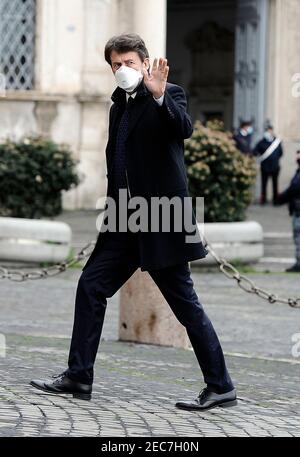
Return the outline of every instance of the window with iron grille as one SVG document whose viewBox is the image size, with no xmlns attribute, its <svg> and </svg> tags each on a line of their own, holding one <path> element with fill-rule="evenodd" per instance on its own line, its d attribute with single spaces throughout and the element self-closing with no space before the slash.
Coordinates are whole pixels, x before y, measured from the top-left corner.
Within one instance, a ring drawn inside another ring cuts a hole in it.
<svg viewBox="0 0 300 457">
<path fill-rule="evenodd" d="M 0 72 L 4 76 L 7 90 L 29 90 L 34 88 L 34 66 L 35 42 L 36 0 L 0 0 Z"/>
</svg>

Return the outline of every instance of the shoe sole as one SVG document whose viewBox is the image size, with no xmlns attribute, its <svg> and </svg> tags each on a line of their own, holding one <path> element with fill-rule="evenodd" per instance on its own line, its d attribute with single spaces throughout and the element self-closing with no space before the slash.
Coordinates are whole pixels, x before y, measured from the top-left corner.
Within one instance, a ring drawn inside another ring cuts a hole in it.
<svg viewBox="0 0 300 457">
<path fill-rule="evenodd" d="M 91 394 L 80 393 L 70 392 L 55 392 L 44 389 L 30 382 L 30 385 L 39 390 L 45 393 L 55 395 L 72 395 L 74 399 L 79 399 L 83 400 L 90 401 L 92 396 Z"/>
<path fill-rule="evenodd" d="M 196 406 L 187 406 L 176 404 L 175 406 L 181 409 L 188 410 L 192 410 L 203 411 L 211 409 L 218 407 L 225 408 L 235 406 L 239 403 L 238 402 L 237 400 L 231 400 L 233 401 L 222 402 L 224 403 L 216 404 L 212 405 L 206 408 L 200 408 Z"/>
</svg>

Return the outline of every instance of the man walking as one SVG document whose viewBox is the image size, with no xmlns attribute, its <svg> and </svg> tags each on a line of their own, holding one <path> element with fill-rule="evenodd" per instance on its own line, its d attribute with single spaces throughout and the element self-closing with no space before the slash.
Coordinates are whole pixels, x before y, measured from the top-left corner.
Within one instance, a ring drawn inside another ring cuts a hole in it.
<svg viewBox="0 0 300 457">
<path fill-rule="evenodd" d="M 290 272 L 300 272 L 300 149 L 297 152 L 297 162 L 298 168 L 288 188 L 283 192 L 279 194 L 277 199 L 276 204 L 280 205 L 288 203 L 289 213 L 293 218 L 293 234 L 296 250 L 296 263 L 285 271 Z"/>
<path fill-rule="evenodd" d="M 260 204 L 263 205 L 267 202 L 267 185 L 269 179 L 271 176 L 273 188 L 273 205 L 275 205 L 278 194 L 278 180 L 280 169 L 280 159 L 283 154 L 283 150 L 281 140 L 274 135 L 274 131 L 272 126 L 268 125 L 265 131 L 263 139 L 258 142 L 253 151 L 253 155 L 258 156 L 258 162 L 260 163 L 261 173 L 261 189 Z"/>
<path fill-rule="evenodd" d="M 73 330 L 67 369 L 52 381 L 36 380 L 30 381 L 33 386 L 46 392 L 61 394 L 69 394 L 82 399 L 90 399 L 94 377 L 94 364 L 100 339 L 108 297 L 112 297 L 140 266 L 142 271 L 148 271 L 167 301 L 178 320 L 185 326 L 203 375 L 206 386 L 195 400 L 184 400 L 176 403 L 177 407 L 203 410 L 218 406 L 232 406 L 237 404 L 235 389 L 226 366 L 222 349 L 214 328 L 196 294 L 190 274 L 189 261 L 205 257 L 208 253 L 201 241 L 186 243 L 185 231 L 178 232 L 171 227 L 169 232 L 100 231 L 95 248 L 84 267 L 78 283 L 76 298 Z M 119 198 L 122 190 L 132 199 L 140 195 L 148 202 L 151 198 L 165 196 L 183 198 L 188 196 L 188 184 L 184 161 L 184 139 L 190 137 L 193 130 L 191 120 L 186 110 L 186 99 L 184 91 L 181 87 L 166 82 L 169 69 L 166 58 L 155 59 L 150 72 L 148 51 L 143 40 L 137 34 L 124 34 L 110 39 L 105 47 L 105 59 L 111 67 L 118 86 L 112 95 L 113 104 L 110 110 L 109 125 L 109 136 L 106 151 L 108 184 L 107 196 L 115 198 L 117 208 L 122 207 Z"/>
</svg>

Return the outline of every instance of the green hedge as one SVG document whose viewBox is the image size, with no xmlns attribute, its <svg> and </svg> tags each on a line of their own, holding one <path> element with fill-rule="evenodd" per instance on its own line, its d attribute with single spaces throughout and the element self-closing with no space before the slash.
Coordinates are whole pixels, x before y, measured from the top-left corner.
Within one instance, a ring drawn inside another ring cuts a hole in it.
<svg viewBox="0 0 300 457">
<path fill-rule="evenodd" d="M 252 200 L 252 187 L 256 180 L 257 170 L 255 158 L 244 155 L 237 149 L 231 133 L 224 131 L 223 124 L 219 121 L 208 122 L 204 127 L 200 122 L 196 121 L 192 137 L 185 142 L 185 158 L 189 183 L 189 189 L 191 197 L 204 197 L 204 220 L 208 222 L 229 222 L 245 220 L 247 208 Z"/>
<path fill-rule="evenodd" d="M 57 216 L 62 210 L 62 190 L 67 190 L 78 185 L 79 179 L 76 170 L 77 161 L 72 158 L 72 153 L 67 145 L 59 145 L 48 139 L 37 136 L 30 136 L 17 141 L 7 140 L 0 145 L 0 215 L 13 217 L 36 218 Z"/>
</svg>

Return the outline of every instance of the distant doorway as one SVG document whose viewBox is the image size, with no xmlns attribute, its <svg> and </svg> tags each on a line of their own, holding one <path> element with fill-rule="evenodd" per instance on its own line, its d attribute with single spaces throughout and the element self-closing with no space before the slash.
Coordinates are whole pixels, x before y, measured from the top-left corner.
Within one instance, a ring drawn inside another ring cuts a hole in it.
<svg viewBox="0 0 300 457">
<path fill-rule="evenodd" d="M 203 122 L 215 118 L 223 120 L 226 128 L 230 130 L 238 127 L 241 120 L 251 120 L 254 127 L 254 141 L 261 137 L 266 119 L 266 91 L 268 19 L 270 4 L 270 0 L 167 0 L 167 56 L 170 66 L 170 73 L 169 80 L 182 85 L 187 92 L 189 103 L 189 110 L 194 120 L 198 119 Z"/>
<path fill-rule="evenodd" d="M 236 0 L 191 0 L 187 1 L 177 0 L 168 0 L 167 29 L 167 56 L 170 66 L 169 81 L 182 85 L 187 92 L 189 104 L 189 110 L 194 120 L 198 119 L 204 122 L 213 119 L 223 120 L 227 129 L 233 129 L 235 48 Z"/>
</svg>

